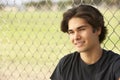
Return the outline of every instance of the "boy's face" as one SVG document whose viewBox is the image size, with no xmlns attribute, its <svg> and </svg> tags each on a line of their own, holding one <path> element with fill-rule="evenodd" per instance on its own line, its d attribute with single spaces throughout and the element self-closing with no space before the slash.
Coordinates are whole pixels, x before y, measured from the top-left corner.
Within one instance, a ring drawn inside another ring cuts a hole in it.
<svg viewBox="0 0 120 80">
<path fill-rule="evenodd" d="M 96 48 L 96 46 L 100 44 L 99 41 L 99 36 L 101 32 L 101 30 L 100 29 L 95 31 L 94 33 L 93 30 L 93 29 L 91 25 L 86 22 L 83 18 L 78 18 L 74 17 L 70 19 L 68 23 L 68 33 L 70 37 L 71 42 L 73 43 L 78 50 L 78 51 L 82 53 L 83 52 L 89 51 Z"/>
</svg>

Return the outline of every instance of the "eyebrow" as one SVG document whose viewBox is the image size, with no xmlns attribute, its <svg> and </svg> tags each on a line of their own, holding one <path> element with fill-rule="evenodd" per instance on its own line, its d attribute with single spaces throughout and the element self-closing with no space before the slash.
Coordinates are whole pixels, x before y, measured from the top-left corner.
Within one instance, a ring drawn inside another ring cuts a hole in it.
<svg viewBox="0 0 120 80">
<path fill-rule="evenodd" d="M 77 30 L 88 26 L 84 25 L 82 25 L 76 28 Z M 72 31 L 72 29 L 68 29 L 68 33 L 70 31 Z"/>
<path fill-rule="evenodd" d="M 82 25 L 82 26 L 77 27 L 77 29 L 80 29 L 88 26 L 85 25 Z"/>
</svg>

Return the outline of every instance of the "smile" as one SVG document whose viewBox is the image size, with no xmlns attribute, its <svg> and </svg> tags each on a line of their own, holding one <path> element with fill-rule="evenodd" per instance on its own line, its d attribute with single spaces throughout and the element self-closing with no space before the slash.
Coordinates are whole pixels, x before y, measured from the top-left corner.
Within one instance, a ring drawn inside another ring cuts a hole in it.
<svg viewBox="0 0 120 80">
<path fill-rule="evenodd" d="M 76 43 L 75 41 L 75 46 L 81 47 L 85 42 L 86 41 L 77 41 Z"/>
</svg>

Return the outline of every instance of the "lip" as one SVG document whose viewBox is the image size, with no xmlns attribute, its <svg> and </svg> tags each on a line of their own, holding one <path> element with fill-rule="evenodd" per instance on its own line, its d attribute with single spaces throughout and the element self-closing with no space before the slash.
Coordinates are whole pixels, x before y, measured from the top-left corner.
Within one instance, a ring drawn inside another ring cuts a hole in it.
<svg viewBox="0 0 120 80">
<path fill-rule="evenodd" d="M 76 43 L 75 41 L 75 46 L 80 47 L 86 42 L 84 41 L 77 41 Z"/>
</svg>

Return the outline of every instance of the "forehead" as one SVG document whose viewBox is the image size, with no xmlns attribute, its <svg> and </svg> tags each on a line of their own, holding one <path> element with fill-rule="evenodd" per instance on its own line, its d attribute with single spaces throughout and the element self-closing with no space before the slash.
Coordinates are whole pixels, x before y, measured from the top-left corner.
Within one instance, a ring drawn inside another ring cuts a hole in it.
<svg viewBox="0 0 120 80">
<path fill-rule="evenodd" d="M 70 19 L 68 23 L 68 29 L 72 29 L 85 26 L 89 25 L 85 19 L 81 18 L 74 17 Z"/>
</svg>

